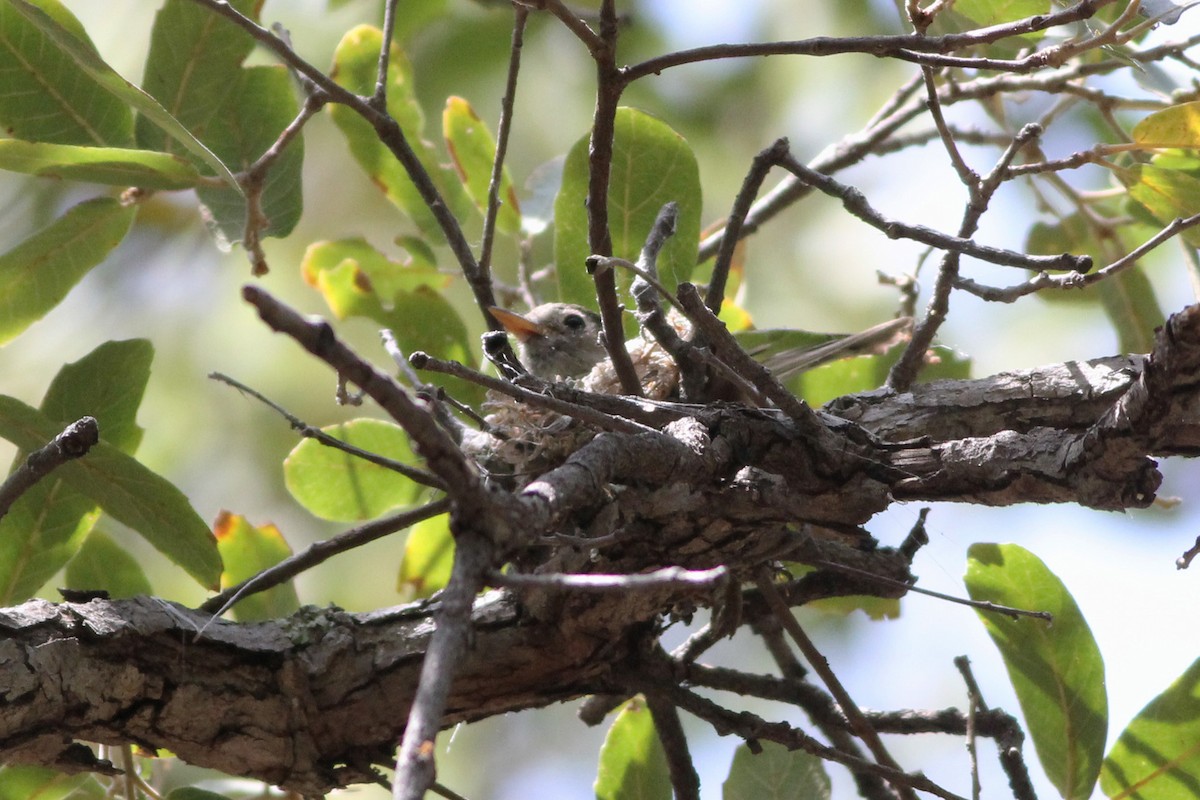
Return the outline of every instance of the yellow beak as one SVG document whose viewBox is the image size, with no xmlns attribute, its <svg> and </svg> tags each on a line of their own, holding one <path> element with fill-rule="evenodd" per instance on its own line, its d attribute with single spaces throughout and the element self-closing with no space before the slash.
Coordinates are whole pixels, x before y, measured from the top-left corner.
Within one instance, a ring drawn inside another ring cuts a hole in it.
<svg viewBox="0 0 1200 800">
<path fill-rule="evenodd" d="M 544 336 L 546 332 L 543 326 L 517 313 L 495 306 L 490 306 L 489 312 L 508 332 L 518 337 L 523 342 L 532 336 Z"/>
</svg>

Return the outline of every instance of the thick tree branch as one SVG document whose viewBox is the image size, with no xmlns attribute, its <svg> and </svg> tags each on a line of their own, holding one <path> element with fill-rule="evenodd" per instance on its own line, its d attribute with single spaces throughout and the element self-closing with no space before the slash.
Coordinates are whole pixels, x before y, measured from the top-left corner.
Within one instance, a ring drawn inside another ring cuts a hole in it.
<svg viewBox="0 0 1200 800">
<path fill-rule="evenodd" d="M 822 569 L 781 590 L 789 603 L 853 592 L 901 593 L 909 562 L 900 552 L 877 548 L 858 526 L 896 497 L 931 496 L 979 502 L 1017 502 L 1036 497 L 1113 506 L 1145 503 L 1126 489 L 1154 473 L 1146 453 L 1199 453 L 1200 306 L 1172 317 L 1150 359 L 1134 357 L 1069 364 L 986 379 L 920 385 L 903 394 L 877 392 L 848 398 L 828 409 L 872 434 L 876 448 L 815 456 L 790 419 L 769 409 L 682 407 L 692 414 L 650 434 L 601 433 L 562 464 L 513 494 L 489 493 L 502 516 L 521 520 L 527 537 L 555 531 L 606 531 L 605 519 L 624 518 L 620 537 L 579 550 L 569 543 L 522 558 L 520 572 L 630 575 L 666 566 L 697 570 L 722 566 L 743 581 L 756 566 L 776 558 L 842 564 L 902 581 L 888 586 Z M 0 760 L 97 769 L 72 743 L 77 740 L 168 748 L 187 760 L 314 794 L 368 778 L 365 764 L 389 762 L 414 695 L 440 600 L 364 615 L 312 610 L 278 623 L 237 625 L 151 599 L 56 606 L 39 600 L 0 613 L 0 681 L 10 713 L 0 714 Z M 674 604 L 711 605 L 721 592 L 707 583 L 664 581 L 634 593 L 584 592 L 545 583 L 486 595 L 469 607 L 475 645 L 461 653 L 442 711 L 423 722 L 425 742 L 429 729 L 594 693 L 621 691 L 604 677 L 630 654 L 634 632 Z M 328 355 L 330 340 L 318 324 L 300 337 Z M 1061 457 L 1078 452 L 1084 479 Z M 743 619 L 762 619 L 751 598 Z M 822 412 L 817 418 L 837 430 L 838 418 Z M 372 386 L 374 378 L 354 372 L 352 379 Z M 1045 460 L 1034 459 L 1034 444 L 1045 448 Z M 844 448 L 856 435 L 837 434 Z"/>
</svg>

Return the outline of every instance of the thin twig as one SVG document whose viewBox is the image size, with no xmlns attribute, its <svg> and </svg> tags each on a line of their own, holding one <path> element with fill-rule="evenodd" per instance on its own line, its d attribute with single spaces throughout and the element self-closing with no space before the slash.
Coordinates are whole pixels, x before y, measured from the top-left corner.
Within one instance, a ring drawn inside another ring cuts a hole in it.
<svg viewBox="0 0 1200 800">
<path fill-rule="evenodd" d="M 950 132 L 943 114 L 935 79 L 935 70 L 924 65 L 921 69 L 923 79 L 926 86 L 927 109 L 954 169 L 962 183 L 971 190 L 978 181 L 978 174 L 968 165 L 963 157 L 956 141 Z"/>
<path fill-rule="evenodd" d="M 597 89 L 588 160 L 587 211 L 589 248 L 593 254 L 605 256 L 612 255 L 612 242 L 608 211 L 608 200 L 615 133 L 615 119 L 623 86 L 615 63 L 618 32 L 618 20 L 613 0 L 603 0 L 600 10 L 599 46 L 592 50 L 597 76 Z M 625 345 L 621 307 L 617 296 L 615 276 L 610 270 L 592 276 L 603 326 L 606 348 L 624 394 L 637 397 L 643 394 L 641 384 Z M 559 264 L 558 269 L 569 269 L 575 266 Z"/>
<path fill-rule="evenodd" d="M 488 582 L 495 585 L 513 588 L 532 588 L 595 592 L 612 592 L 619 593 L 642 590 L 681 589 L 711 589 L 719 587 L 729 579 L 729 570 L 722 565 L 706 570 L 690 570 L 679 567 L 665 567 L 645 573 L 631 574 L 581 574 L 545 573 L 533 574 L 493 571 L 489 573 Z"/>
<path fill-rule="evenodd" d="M 395 472 L 425 486 L 442 489 L 444 485 L 438 477 L 429 472 L 358 447 L 337 438 L 320 429 L 308 424 L 265 396 L 245 384 L 219 372 L 212 372 L 207 377 L 226 384 L 252 397 L 266 405 L 288 421 L 291 427 L 305 438 L 311 438 L 323 445 L 346 453 L 362 460 Z"/>
<path fill-rule="evenodd" d="M 960 796 L 952 793 L 920 774 L 908 774 L 896 769 L 859 758 L 823 744 L 787 723 L 767 721 L 749 712 L 732 711 L 665 678 L 652 677 L 642 672 L 629 671 L 616 674 L 614 678 L 633 692 L 662 693 L 667 701 L 710 723 L 720 735 L 733 733 L 748 741 L 761 740 L 775 741 L 791 749 L 801 749 L 822 759 L 842 764 L 855 771 L 859 770 L 879 775 L 894 785 L 899 784 L 930 793 L 945 800 L 966 800 Z"/>
<path fill-rule="evenodd" d="M 1193 546 L 1187 549 L 1175 562 L 1177 569 L 1182 570 L 1188 568 L 1197 555 L 1200 555 L 1200 536 L 1198 536 Z"/>
<path fill-rule="evenodd" d="M 965 738 L 965 743 L 969 759 L 971 775 L 972 800 L 979 800 L 981 793 L 976 736 L 976 715 L 979 710 L 986 710 L 978 693 L 978 688 L 970 671 L 969 662 L 966 656 L 958 656 L 954 660 L 955 665 L 959 670 L 963 677 L 967 687 L 968 701 Z"/>
<path fill-rule="evenodd" d="M 650 336 L 667 352 L 679 370 L 680 396 L 693 402 L 706 396 L 709 379 L 707 366 L 718 364 L 735 384 L 739 378 L 678 331 L 670 318 L 663 311 L 660 299 L 665 299 L 685 318 L 686 313 L 678 301 L 658 279 L 657 258 L 667 239 L 675 234 L 679 206 L 673 200 L 662 205 L 640 254 L 638 264 L 634 265 L 622 259 L 606 259 L 612 264 L 631 270 L 636 276 L 629 288 L 637 306 L 636 316 L 641 327 Z"/>
<path fill-rule="evenodd" d="M 980 244 L 968 238 L 946 234 L 922 225 L 914 225 L 888 219 L 870 205 L 863 194 L 856 188 L 843 184 L 800 163 L 790 156 L 782 158 L 780 164 L 802 180 L 826 194 L 841 199 L 846 210 L 892 239 L 901 238 L 910 239 L 954 253 L 972 256 L 996 265 L 1038 270 L 1060 270 L 1086 272 L 1092 267 L 1090 256 L 1077 256 L 1069 253 L 1047 256 L 1026 254 Z"/>
<path fill-rule="evenodd" d="M 479 260 L 480 270 L 490 276 L 492 264 L 492 254 L 497 220 L 501 203 L 499 195 L 504 173 L 504 166 L 511 129 L 523 43 L 523 36 L 529 10 L 519 4 L 513 4 L 514 22 L 505 90 L 501 100 L 501 110 L 497 127 L 496 148 L 489 183 Z"/>
<path fill-rule="evenodd" d="M 1090 75 L 1103 75 L 1128 66 L 1128 58 L 1146 64 L 1170 58 L 1200 42 L 1199 33 L 1189 38 L 1123 56 L 1123 60 L 1112 58 L 1062 67 L 1049 74 L 1032 76 L 1011 74 L 994 75 L 939 88 L 939 103 L 943 106 L 995 97 L 1007 93 L 1043 92 L 1053 94 L 1076 93 L 1097 104 L 1154 110 L 1167 106 L 1163 101 L 1143 101 L 1112 98 L 1099 89 L 1082 86 L 1078 82 Z M 833 174 L 860 162 L 869 155 L 888 152 L 928 140 L 935 132 L 924 132 L 919 135 L 901 135 L 896 132 L 926 110 L 925 102 L 907 101 L 922 82 L 919 74 L 898 91 L 861 131 L 849 135 L 830 145 L 809 163 L 810 168 L 825 174 Z M 743 239 L 782 211 L 811 193 L 811 186 L 789 175 L 753 205 L 740 232 Z M 711 234 L 701 242 L 698 258 L 701 262 L 715 256 L 724 239 L 723 228 Z M 978 135 L 951 128 L 957 141 L 982 141 Z M 1068 158 L 1062 166 L 1080 166 Z M 1014 167 L 1010 172 L 1019 173 L 1023 167 Z M 1178 100 L 1194 99 L 1191 94 Z"/>
<path fill-rule="evenodd" d="M 262 234 L 270 225 L 270 219 L 262 207 L 262 200 L 270 170 L 289 145 L 298 138 L 304 126 L 324 105 L 327 99 L 325 93 L 318 90 L 309 93 L 300 110 L 267 150 L 262 153 L 249 168 L 236 176 L 245 196 L 246 210 L 242 239 L 242 245 L 252 263 L 252 274 L 259 277 L 268 273 L 269 267 L 261 244 Z"/>
<path fill-rule="evenodd" d="M 339 340 L 327 322 L 304 317 L 257 286 L 249 285 L 242 289 L 243 298 L 256 307 L 260 316 L 273 330 L 288 335 L 309 352 L 330 366 L 341 376 L 357 385 L 406 430 L 417 449 L 446 487 L 460 499 L 470 502 L 487 504 L 481 478 L 475 464 L 466 457 L 423 405 L 409 396 L 393 379 L 365 361 Z"/>
<path fill-rule="evenodd" d="M 789 635 L 834 697 L 854 731 L 867 747 L 879 764 L 901 772 L 899 766 L 884 746 L 877 733 L 871 726 L 830 667 L 827 661 L 808 637 L 774 586 L 772 576 L 766 567 L 759 569 L 756 579 L 756 585 L 764 598 Z M 892 783 L 893 787 L 907 800 L 916 800 L 911 787 L 902 783 Z"/>
<path fill-rule="evenodd" d="M 793 704 L 802 709 L 836 749 L 860 760 L 864 758 L 859 742 L 852 734 L 847 721 L 830 695 L 805 679 L 807 672 L 783 637 L 782 628 L 774 615 L 768 615 L 755 622 L 754 630 L 762 638 L 780 671 L 780 677 L 748 674 L 734 670 L 686 662 L 681 665 L 686 682 L 693 687 L 699 686 Z M 859 793 L 866 800 L 895 800 L 895 795 L 877 773 L 850 767 Z"/>
<path fill-rule="evenodd" d="M 376 83 L 370 101 L 379 112 L 386 112 L 388 74 L 390 59 L 390 51 L 394 35 L 396 12 L 399 0 L 385 0 L 380 52 L 378 57 Z"/>
<path fill-rule="evenodd" d="M 694 661 L 723 638 L 724 634 L 710 623 L 691 634 L 686 640 L 672 651 L 670 655 L 671 659 L 678 663 L 689 663 Z"/>
<path fill-rule="evenodd" d="M 899 359 L 889 371 L 887 386 L 897 391 L 907 391 L 925 362 L 925 355 L 940 327 L 948 315 L 950 295 L 959 279 L 960 256 L 964 251 L 951 249 L 943 255 L 938 275 L 925 316 L 915 327 L 910 341 Z M 959 229 L 959 238 L 969 241 L 978 229 L 979 222 L 1004 178 L 1005 171 L 1022 147 L 1041 136 L 1042 126 L 1030 123 L 1020 130 L 986 178 L 968 183 L 969 197 Z M 1063 259 L 1077 259 L 1080 266 L 1076 271 L 1085 273 L 1091 266 L 1091 256 L 1076 257 L 1064 254 Z"/>
<path fill-rule="evenodd" d="M 977 735 L 989 735 L 996 739 L 1000 762 L 1008 777 L 1014 800 L 1037 800 L 1021 751 L 1024 736 L 1016 720 L 1002 711 L 994 711 L 987 705 L 971 668 L 969 659 L 965 655 L 956 657 L 953 661 L 964 681 L 973 713 L 968 713 L 966 731 L 969 738 L 972 724 Z M 977 779 L 973 778 L 973 795 Z M 986 723 L 986 732 L 982 729 Z"/>
<path fill-rule="evenodd" d="M 11 473 L 0 486 L 0 520 L 4 517 L 21 496 L 53 471 L 67 462 L 84 456 L 99 440 L 99 428 L 96 418 L 85 416 L 66 427 L 52 440 L 26 457 L 18 468 Z"/>
<path fill-rule="evenodd" d="M 415 368 L 432 371 L 460 378 L 504 394 L 532 406 L 542 408 L 572 417 L 597 429 L 629 433 L 646 433 L 655 432 L 653 428 L 623 417 L 617 417 L 546 394 L 530 390 L 510 382 L 498 379 L 471 369 L 457 362 L 437 359 L 419 350 L 410 356 L 410 362 Z"/>
<path fill-rule="evenodd" d="M 787 138 L 781 138 L 756 155 L 736 197 L 725 226 L 725 234 L 715 262 L 704 304 L 716 315 L 720 314 L 728 277 L 742 226 L 770 169 L 778 164 L 789 151 L 789 144 Z"/>
<path fill-rule="evenodd" d="M 804 562 L 813 566 L 855 576 L 884 585 L 917 593 L 984 611 L 995 613 L 1015 619 L 1022 617 L 1028 617 L 1042 620 L 1046 622 L 1053 622 L 1053 616 L 1050 612 L 1015 608 L 996 604 L 989 601 L 977 601 L 931 590 L 856 568 L 824 560 L 814 560 Z"/>
<path fill-rule="evenodd" d="M 484 585 L 484 576 L 491 567 L 495 553 L 492 534 L 483 527 L 488 524 L 486 519 L 467 518 L 458 514 L 459 525 L 451 524 L 455 535 L 454 559 L 450 580 L 439 596 L 440 601 L 435 617 L 435 628 L 423 660 L 420 676 L 396 759 L 393 793 L 394 800 L 422 800 L 435 778 L 434 745 L 441 723 L 451 685 L 459 667 L 466 659 L 471 637 L 471 614 L 476 595 Z"/>
<path fill-rule="evenodd" d="M 606 47 L 606 43 L 583 19 L 573 12 L 560 0 L 537 0 L 533 2 L 526 0 L 514 0 L 515 3 L 545 10 L 557 18 L 582 42 L 586 45 L 593 58 L 599 58 Z"/>
<path fill-rule="evenodd" d="M 433 793 L 449 800 L 467 800 L 466 797 L 454 791 L 437 781 L 433 781 L 430 785 L 430 791 Z"/>
<path fill-rule="evenodd" d="M 694 285 L 685 283 L 680 286 L 677 295 L 688 314 L 690 319 L 719 358 L 795 421 L 813 432 L 822 427 L 811 408 L 801 400 L 797 398 L 773 376 L 767 368 L 746 354 L 727 329 L 724 323 L 717 319 L 699 297 L 698 291 Z"/>
<path fill-rule="evenodd" d="M 199 606 L 200 610 L 219 618 L 241 600 L 279 585 L 335 556 L 374 541 L 449 510 L 449 500 L 444 498 L 415 509 L 406 510 L 391 516 L 369 522 L 322 541 L 317 542 L 302 552 L 294 555 L 215 595 Z"/>
<path fill-rule="evenodd" d="M 1168 224 L 1152 237 L 1125 255 L 1100 269 L 1086 274 L 1070 274 L 1059 276 L 1051 276 L 1043 272 L 1022 283 L 1007 287 L 991 287 L 960 276 L 955 282 L 955 287 L 988 301 L 1010 303 L 1026 295 L 1039 291 L 1057 289 L 1080 289 L 1106 279 L 1136 264 L 1139 260 L 1162 244 L 1184 231 L 1200 224 L 1200 213 L 1184 218 L 1177 218 Z"/>
<path fill-rule="evenodd" d="M 590 255 L 585 262 L 586 267 L 593 276 L 602 271 L 610 271 L 616 268 L 620 268 L 628 271 L 644 281 L 657 292 L 673 306 L 682 312 L 682 307 L 671 293 L 655 274 L 626 259 L 614 256 Z"/>
<path fill-rule="evenodd" d="M 700 780 L 691 757 L 677 708 L 666 699 L 655 693 L 650 693 L 646 695 L 648 707 L 653 718 L 655 729 L 665 754 L 672 787 L 675 800 L 700 800 Z"/>
<path fill-rule="evenodd" d="M 815 37 L 807 40 L 713 45 L 678 51 L 655 57 L 622 69 L 621 76 L 626 83 L 681 65 L 724 59 L 785 55 L 823 56 L 853 53 L 862 53 L 882 57 L 895 57 L 921 64 L 940 65 L 948 60 L 936 55 L 1000 41 L 1007 38 L 1045 30 L 1089 18 L 1100 8 L 1116 0 L 1084 0 L 1058 12 L 1033 16 L 1012 22 L 965 32 L 933 37 L 917 34 L 850 37 Z M 1037 59 L 1031 57 L 1021 60 L 1007 61 L 996 59 L 956 59 L 969 64 L 985 64 L 994 69 L 1023 70 L 1040 66 Z"/>
</svg>

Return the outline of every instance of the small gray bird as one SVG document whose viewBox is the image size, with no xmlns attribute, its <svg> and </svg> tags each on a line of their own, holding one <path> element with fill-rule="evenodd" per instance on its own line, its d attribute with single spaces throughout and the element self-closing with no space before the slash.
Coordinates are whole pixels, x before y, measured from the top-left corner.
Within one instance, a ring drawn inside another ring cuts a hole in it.
<svg viewBox="0 0 1200 800">
<path fill-rule="evenodd" d="M 559 377 L 578 377 L 587 373 L 608 355 L 600 339 L 603 325 L 598 314 L 581 306 L 562 303 L 547 303 L 538 306 L 523 315 L 494 306 L 489 308 L 491 314 L 518 341 L 518 354 L 523 364 L 535 375 L 548 379 Z"/>
<path fill-rule="evenodd" d="M 579 377 L 589 373 L 597 363 L 607 358 L 607 352 L 600 339 L 603 324 L 596 313 L 578 305 L 559 303 L 548 303 L 537 306 L 524 315 L 493 306 L 489 311 L 518 341 L 518 353 L 525 366 L 535 375 L 548 379 L 559 377 Z M 907 335 L 912 325 L 912 318 L 905 317 L 887 321 L 861 332 L 836 338 L 817 346 L 792 348 L 769 356 L 753 352 L 780 380 L 847 356 L 883 351 Z"/>
</svg>

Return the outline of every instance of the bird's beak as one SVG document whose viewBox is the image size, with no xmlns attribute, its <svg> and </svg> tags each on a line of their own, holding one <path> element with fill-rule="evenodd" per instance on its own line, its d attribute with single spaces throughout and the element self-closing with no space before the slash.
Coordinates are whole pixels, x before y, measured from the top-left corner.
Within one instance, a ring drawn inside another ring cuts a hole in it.
<svg viewBox="0 0 1200 800">
<path fill-rule="evenodd" d="M 519 340 L 524 341 L 533 336 L 544 336 L 546 332 L 543 326 L 517 313 L 492 305 L 488 310 L 495 319 L 510 333 L 516 336 Z"/>
</svg>

